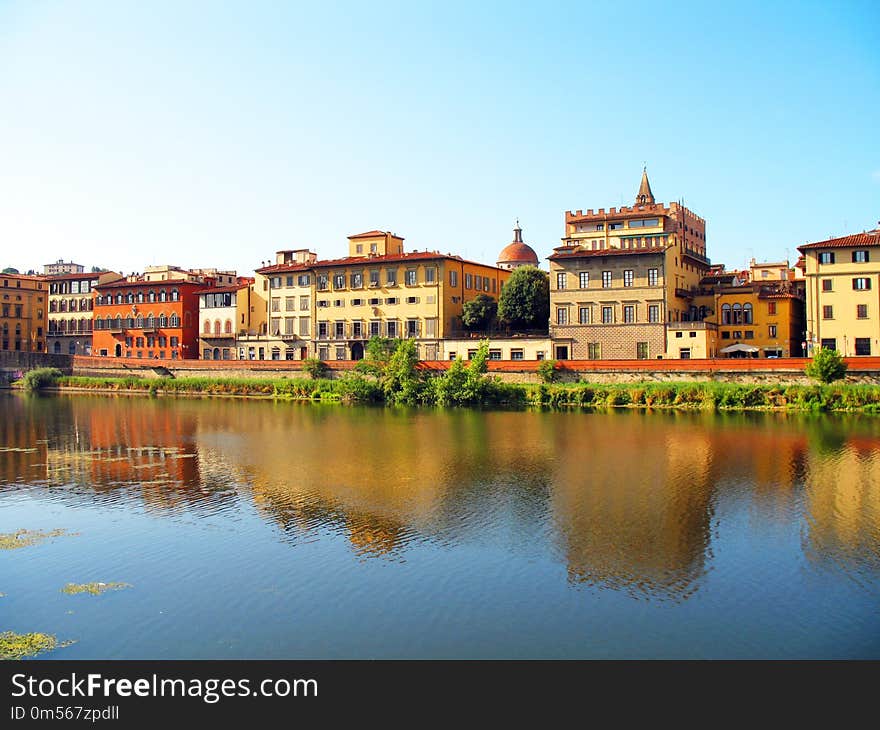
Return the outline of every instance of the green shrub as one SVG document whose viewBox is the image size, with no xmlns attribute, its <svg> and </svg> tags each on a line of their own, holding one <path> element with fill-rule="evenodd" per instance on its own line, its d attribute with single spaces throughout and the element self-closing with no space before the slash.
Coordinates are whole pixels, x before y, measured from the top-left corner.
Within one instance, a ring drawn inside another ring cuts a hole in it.
<svg viewBox="0 0 880 730">
<path fill-rule="evenodd" d="M 27 372 L 22 379 L 23 386 L 27 391 L 34 392 L 46 387 L 54 386 L 62 375 L 61 371 L 56 368 L 38 368 Z"/>
<path fill-rule="evenodd" d="M 303 361 L 302 370 L 313 379 L 317 380 L 325 375 L 327 371 L 327 366 L 323 361 L 315 357 L 304 359 Z"/>
<path fill-rule="evenodd" d="M 551 359 L 541 361 L 536 370 L 536 371 L 542 383 L 552 383 L 556 381 L 558 377 L 557 362 Z"/>
<path fill-rule="evenodd" d="M 847 365 L 838 351 L 824 348 L 821 348 L 816 351 L 812 360 L 805 368 L 805 374 L 810 377 L 818 380 L 823 383 L 830 383 L 842 379 L 845 375 L 847 369 Z"/>
</svg>

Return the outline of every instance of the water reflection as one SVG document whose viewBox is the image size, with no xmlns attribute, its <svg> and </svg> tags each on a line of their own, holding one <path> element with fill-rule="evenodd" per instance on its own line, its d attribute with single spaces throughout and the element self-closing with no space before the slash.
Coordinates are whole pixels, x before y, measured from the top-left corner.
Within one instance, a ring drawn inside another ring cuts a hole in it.
<svg viewBox="0 0 880 730">
<path fill-rule="evenodd" d="M 86 396 L 32 397 L 2 395 L 0 478 L 3 490 L 47 488 L 50 498 L 85 502 L 96 497 L 119 506 L 136 504 L 157 512 L 186 510 L 199 516 L 250 504 L 293 545 L 317 539 L 324 533 L 344 535 L 351 550 L 364 559 L 405 561 L 411 550 L 427 546 L 440 550 L 483 542 L 502 547 L 513 561 L 529 560 L 545 549 L 564 570 L 571 584 L 609 588 L 637 596 L 684 600 L 700 589 L 711 566 L 720 505 L 735 501 L 764 525 L 804 521 L 803 551 L 813 563 L 831 563 L 860 575 L 880 572 L 880 424 L 876 419 L 748 415 L 615 413 L 611 414 L 396 410 L 229 400 L 184 400 Z"/>
</svg>

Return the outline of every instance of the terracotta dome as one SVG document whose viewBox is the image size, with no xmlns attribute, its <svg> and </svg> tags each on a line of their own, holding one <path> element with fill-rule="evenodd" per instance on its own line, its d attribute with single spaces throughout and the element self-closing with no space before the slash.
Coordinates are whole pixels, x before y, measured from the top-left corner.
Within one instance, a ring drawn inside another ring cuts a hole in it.
<svg viewBox="0 0 880 730">
<path fill-rule="evenodd" d="M 511 269 L 523 266 L 538 266 L 538 257 L 534 250 L 528 245 L 522 241 L 522 230 L 517 223 L 514 233 L 514 240 L 503 249 L 499 255 L 497 265 L 501 268 Z"/>
</svg>

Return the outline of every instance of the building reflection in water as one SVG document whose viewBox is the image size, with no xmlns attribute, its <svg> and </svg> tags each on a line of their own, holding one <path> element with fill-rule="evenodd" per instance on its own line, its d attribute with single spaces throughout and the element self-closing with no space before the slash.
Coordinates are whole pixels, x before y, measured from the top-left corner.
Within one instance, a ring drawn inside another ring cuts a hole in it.
<svg viewBox="0 0 880 730">
<path fill-rule="evenodd" d="M 248 500 L 294 544 L 326 532 L 345 535 L 353 551 L 362 557 L 401 560 L 422 542 L 445 548 L 490 540 L 508 551 L 512 560 L 531 559 L 538 549 L 554 550 L 572 584 L 611 586 L 641 596 L 684 599 L 698 589 L 708 567 L 719 504 L 742 499 L 764 528 L 805 513 L 804 549 L 813 561 L 836 560 L 877 571 L 880 535 L 880 420 L 680 413 L 484 412 L 469 410 L 405 410 L 244 401 L 85 396 L 34 398 L 6 395 L 0 430 L 0 489 L 20 488 L 22 484 L 75 486 L 62 491 L 65 499 L 86 499 L 98 493 L 104 501 L 138 501 L 155 510 L 188 509 L 210 514 Z"/>
</svg>

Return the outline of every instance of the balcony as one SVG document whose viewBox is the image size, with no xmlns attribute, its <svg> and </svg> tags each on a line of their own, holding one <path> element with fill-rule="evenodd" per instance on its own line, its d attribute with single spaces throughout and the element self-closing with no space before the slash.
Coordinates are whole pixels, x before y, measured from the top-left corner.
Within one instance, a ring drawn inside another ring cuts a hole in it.
<svg viewBox="0 0 880 730">
<path fill-rule="evenodd" d="M 675 290 L 675 296 L 681 298 L 688 299 L 692 299 L 694 296 L 694 292 L 690 289 L 686 289 L 677 287 Z"/>
<path fill-rule="evenodd" d="M 216 333 L 202 333 L 201 338 L 206 340 L 213 339 L 235 339 L 235 334 L 230 332 Z M 146 333 L 152 330 L 145 328 Z"/>
<path fill-rule="evenodd" d="M 683 255 L 687 256 L 697 261 L 705 264 L 710 266 L 710 259 L 709 259 L 701 253 L 693 249 L 685 247 L 682 247 L 682 251 Z"/>
<path fill-rule="evenodd" d="M 717 326 L 714 322 L 700 321 L 680 321 L 680 322 L 667 323 L 667 330 L 672 331 L 713 330 L 717 330 Z"/>
</svg>

